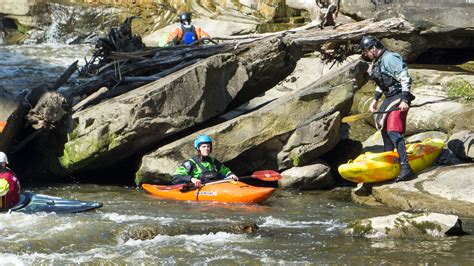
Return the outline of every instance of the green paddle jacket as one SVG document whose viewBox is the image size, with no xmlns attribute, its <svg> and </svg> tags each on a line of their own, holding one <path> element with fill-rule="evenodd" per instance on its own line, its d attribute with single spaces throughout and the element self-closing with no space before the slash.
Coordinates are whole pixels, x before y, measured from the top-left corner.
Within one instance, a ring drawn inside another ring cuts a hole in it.
<svg viewBox="0 0 474 266">
<path fill-rule="evenodd" d="M 223 179 L 227 177 L 232 174 L 231 170 L 225 166 L 215 158 L 210 156 L 206 157 L 201 160 L 199 156 L 195 156 L 190 159 L 183 162 L 176 170 L 172 179 L 172 184 L 189 183 L 192 178 L 198 178 L 203 182 L 207 182 L 218 179 Z"/>
</svg>

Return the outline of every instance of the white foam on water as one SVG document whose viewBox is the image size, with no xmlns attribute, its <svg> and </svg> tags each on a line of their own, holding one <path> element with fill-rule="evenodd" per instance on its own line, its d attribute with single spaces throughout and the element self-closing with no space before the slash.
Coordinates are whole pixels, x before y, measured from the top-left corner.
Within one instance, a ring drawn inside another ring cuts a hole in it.
<svg viewBox="0 0 474 266">
<path fill-rule="evenodd" d="M 150 221 L 159 221 L 164 224 L 168 224 L 174 221 L 175 219 L 167 217 L 157 217 L 142 215 L 130 215 L 115 213 L 105 213 L 101 216 L 105 219 L 118 223 L 122 223 L 136 221 L 145 221 L 143 220 Z"/>
<path fill-rule="evenodd" d="M 48 213 L 27 214 L 14 212 L 13 213 L 3 214 L 0 215 L 0 230 L 17 229 L 22 229 L 36 225 L 42 223 L 46 219 L 53 216 L 57 215 L 53 213 L 46 214 Z"/>
<path fill-rule="evenodd" d="M 214 246 L 216 245 L 220 246 L 226 243 L 245 242 L 252 241 L 244 234 L 235 234 L 224 232 L 218 232 L 216 233 L 205 234 L 197 235 L 178 235 L 174 236 L 164 235 L 158 235 L 153 238 L 149 240 L 136 240 L 130 239 L 124 242 L 124 245 L 132 246 L 153 245 L 151 246 L 162 245 L 184 245 L 190 251 L 192 251 L 196 245 L 210 245 Z"/>
<path fill-rule="evenodd" d="M 188 242 L 193 242 L 203 244 L 218 245 L 231 242 L 248 242 L 249 240 L 246 234 L 235 234 L 224 232 L 218 232 L 216 233 L 205 234 L 199 235 L 181 235 L 177 237 L 181 237 L 184 239 Z"/>
<path fill-rule="evenodd" d="M 335 229 L 336 228 L 340 228 L 345 226 L 341 223 L 336 220 L 327 220 L 305 221 L 290 221 L 269 216 L 270 217 L 265 217 L 263 223 L 258 227 L 262 227 L 295 228 L 305 228 L 317 225 L 328 225 L 329 227 L 330 228 L 326 229 L 330 231 Z"/>
<path fill-rule="evenodd" d="M 120 253 L 117 249 L 109 246 L 110 247 L 105 247 L 95 248 L 83 252 L 63 253 L 37 253 L 39 252 L 30 253 L 12 254 L 0 253 L 0 257 L 1 259 L 0 263 L 2 266 L 5 265 L 4 261 L 8 263 L 10 262 L 14 265 L 34 265 L 43 264 L 54 265 L 59 263 L 62 264 L 67 263 L 76 264 L 96 262 L 102 260 L 112 262 L 118 258 Z"/>
<path fill-rule="evenodd" d="M 3 265 L 14 265 L 18 266 L 21 265 L 25 265 L 25 263 L 16 255 L 10 254 L 0 253 L 1 263 Z"/>
<path fill-rule="evenodd" d="M 92 46 L 88 45 L 43 44 L 35 44 L 33 45 L 15 45 L 0 47 L 0 54 L 3 57 L 0 65 L 8 65 L 17 66 L 21 69 L 25 65 L 31 65 L 33 66 L 38 63 L 51 64 L 66 67 L 73 63 L 75 60 L 79 60 L 79 65 L 85 64 L 83 57 L 92 53 Z M 36 67 L 41 68 L 41 65 L 36 65 Z"/>
</svg>

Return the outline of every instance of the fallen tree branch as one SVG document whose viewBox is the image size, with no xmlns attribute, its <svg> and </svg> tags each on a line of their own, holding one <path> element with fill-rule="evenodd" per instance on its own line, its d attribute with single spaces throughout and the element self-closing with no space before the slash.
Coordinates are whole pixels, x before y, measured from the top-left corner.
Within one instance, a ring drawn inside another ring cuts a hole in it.
<svg viewBox="0 0 474 266">
<path fill-rule="evenodd" d="M 80 110 L 89 103 L 93 101 L 95 99 L 99 97 L 99 96 L 108 92 L 108 88 L 106 87 L 102 87 L 97 91 L 95 92 L 90 95 L 74 106 L 72 107 L 72 111 L 75 112 Z"/>
</svg>

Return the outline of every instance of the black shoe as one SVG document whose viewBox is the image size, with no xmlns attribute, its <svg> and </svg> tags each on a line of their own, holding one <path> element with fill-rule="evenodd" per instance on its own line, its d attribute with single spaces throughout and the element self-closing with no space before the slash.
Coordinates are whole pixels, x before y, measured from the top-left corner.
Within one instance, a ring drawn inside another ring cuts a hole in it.
<svg viewBox="0 0 474 266">
<path fill-rule="evenodd" d="M 395 178 L 395 182 L 398 182 L 405 181 L 414 173 L 409 164 L 404 164 L 401 166 L 401 170 L 400 173 L 396 179 Z"/>
</svg>

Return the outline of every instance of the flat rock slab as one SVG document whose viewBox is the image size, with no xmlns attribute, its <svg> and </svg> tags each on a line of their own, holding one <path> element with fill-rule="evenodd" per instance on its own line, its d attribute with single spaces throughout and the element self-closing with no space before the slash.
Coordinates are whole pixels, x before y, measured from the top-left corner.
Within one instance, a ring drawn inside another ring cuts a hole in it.
<svg viewBox="0 0 474 266">
<path fill-rule="evenodd" d="M 412 180 L 404 182 L 395 183 L 379 186 L 374 186 L 371 191 L 376 200 L 388 206 L 401 209 L 407 211 L 431 211 L 470 217 L 474 217 L 474 192 L 474 163 L 449 166 L 441 166 L 420 174 Z"/>
<path fill-rule="evenodd" d="M 344 234 L 354 236 L 361 236 L 369 238 L 381 238 L 385 237 L 400 238 L 436 238 L 448 236 L 465 234 L 462 229 L 461 221 L 459 219 L 456 215 L 449 215 L 437 213 L 418 213 L 416 214 L 402 212 L 392 215 L 375 217 L 368 219 L 357 220 L 349 224 L 343 232 Z"/>
</svg>

